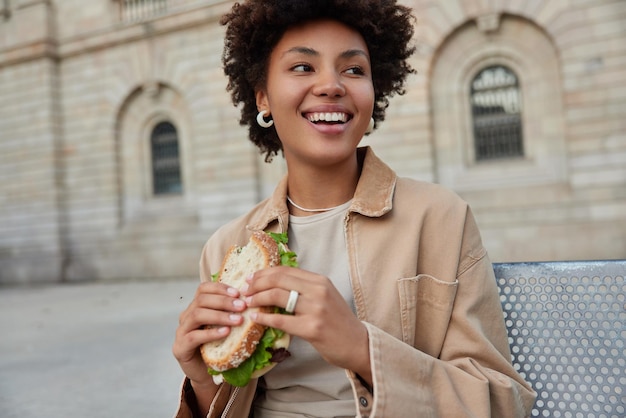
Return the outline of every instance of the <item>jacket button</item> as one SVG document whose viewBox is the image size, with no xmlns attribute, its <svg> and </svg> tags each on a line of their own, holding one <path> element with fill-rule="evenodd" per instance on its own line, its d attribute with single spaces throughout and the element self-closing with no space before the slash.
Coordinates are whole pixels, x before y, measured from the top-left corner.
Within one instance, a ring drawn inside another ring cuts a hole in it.
<svg viewBox="0 0 626 418">
<path fill-rule="evenodd" d="M 360 397 L 359 401 L 362 407 L 367 407 L 368 405 L 368 400 L 364 397 Z"/>
</svg>

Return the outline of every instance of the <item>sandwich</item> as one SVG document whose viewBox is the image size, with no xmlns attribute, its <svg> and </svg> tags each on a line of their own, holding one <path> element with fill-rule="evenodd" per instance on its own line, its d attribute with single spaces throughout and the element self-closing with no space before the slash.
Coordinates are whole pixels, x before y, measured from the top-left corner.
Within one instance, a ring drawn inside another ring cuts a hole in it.
<svg viewBox="0 0 626 418">
<path fill-rule="evenodd" d="M 258 378 L 266 373 L 277 364 L 290 356 L 288 350 L 290 336 L 282 330 L 263 326 L 252 321 L 249 315 L 255 311 L 262 312 L 287 313 L 280 307 L 256 307 L 246 309 L 242 314 L 243 320 L 242 324 L 231 328 L 231 332 L 223 339 L 203 344 L 200 349 L 202 357 L 215 383 L 219 384 L 225 381 L 234 386 L 244 386 L 253 378 Z M 253 233 L 249 241 L 244 247 L 234 246 L 230 248 L 224 258 L 220 271 L 212 276 L 213 280 L 221 282 L 240 290 L 249 275 L 261 269 L 281 265 L 297 267 L 296 255 L 287 248 L 287 234 L 268 233 L 258 231 Z"/>
</svg>

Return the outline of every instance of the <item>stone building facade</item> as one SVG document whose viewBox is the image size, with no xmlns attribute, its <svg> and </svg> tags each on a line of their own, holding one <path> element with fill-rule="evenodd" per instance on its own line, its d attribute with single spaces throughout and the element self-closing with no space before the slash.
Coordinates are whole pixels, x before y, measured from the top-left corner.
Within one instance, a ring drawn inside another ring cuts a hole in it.
<svg viewBox="0 0 626 418">
<path fill-rule="evenodd" d="M 238 111 L 231 105 L 221 68 L 222 34 L 219 17 L 232 6 L 232 0 L 1 0 L 0 11 L 0 282 L 43 282 L 102 279 L 196 276 L 199 253 L 206 238 L 220 225 L 238 215 L 269 194 L 284 169 L 279 157 L 269 166 L 246 139 L 246 130 L 238 125 Z M 365 141 L 401 175 L 441 183 L 457 192 L 471 204 L 493 261 L 626 258 L 626 2 L 619 0 L 403 0 L 416 11 L 416 52 L 412 64 L 419 72 L 408 80 L 406 95 L 393 98 L 385 122 Z M 170 153 L 159 160 L 155 146 L 161 143 Z M 509 142 L 504 148 L 493 144 L 499 135 Z"/>
</svg>

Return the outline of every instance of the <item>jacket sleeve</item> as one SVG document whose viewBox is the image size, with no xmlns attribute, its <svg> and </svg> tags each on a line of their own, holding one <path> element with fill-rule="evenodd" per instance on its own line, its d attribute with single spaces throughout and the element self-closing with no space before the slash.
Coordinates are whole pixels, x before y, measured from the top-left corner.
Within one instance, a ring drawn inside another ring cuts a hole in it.
<svg viewBox="0 0 626 418">
<path fill-rule="evenodd" d="M 529 417 L 535 398 L 534 392 L 518 374 L 511 364 L 506 331 L 492 268 L 487 256 L 483 254 L 481 258 L 473 260 L 457 278 L 457 287 L 449 321 L 439 356 L 432 356 L 401 341 L 369 323 L 365 323 L 369 334 L 370 358 L 373 380 L 373 390 L 368 394 L 359 379 L 349 373 L 355 394 L 360 417 L 395 416 L 456 417 Z"/>
<path fill-rule="evenodd" d="M 181 390 L 179 401 L 179 405 L 177 411 L 174 416 L 174 418 L 193 418 L 199 415 L 195 408 L 196 402 L 194 393 L 190 383 L 189 379 L 185 378 L 182 385 Z"/>
</svg>

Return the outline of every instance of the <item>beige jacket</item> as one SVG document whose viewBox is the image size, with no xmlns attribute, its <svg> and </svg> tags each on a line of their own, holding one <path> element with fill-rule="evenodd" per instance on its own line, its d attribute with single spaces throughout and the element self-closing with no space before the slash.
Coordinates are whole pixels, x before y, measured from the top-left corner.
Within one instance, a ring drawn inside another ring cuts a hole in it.
<svg viewBox="0 0 626 418">
<path fill-rule="evenodd" d="M 374 384 L 371 393 L 351 372 L 347 372 L 352 384 L 359 417 L 409 418 L 418 417 L 529 417 L 535 397 L 534 392 L 512 368 L 506 330 L 493 271 L 469 207 L 456 195 L 436 185 L 399 177 L 367 148 L 360 148 L 359 155 L 364 159 L 361 177 L 345 222 L 345 231 L 350 263 L 350 273 L 357 314 L 368 330 Z M 231 244 L 245 244 L 252 230 L 286 231 L 289 215 L 286 200 L 287 184 L 284 178 L 272 196 L 241 217 L 218 230 L 206 244 L 200 261 L 201 278 L 206 281 L 219 267 L 223 256 Z M 256 390 L 256 380 L 244 388 L 237 389 L 223 383 L 214 401 L 209 417 L 247 417 Z M 192 416 L 188 406 L 190 386 L 185 383 L 177 418 Z"/>
</svg>

